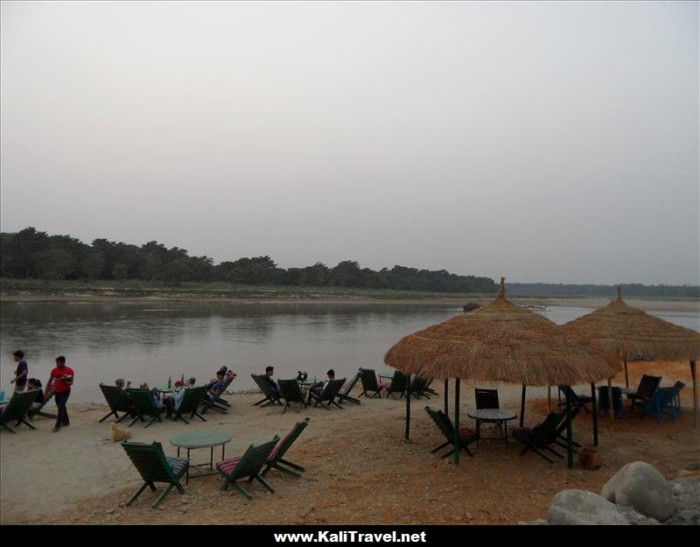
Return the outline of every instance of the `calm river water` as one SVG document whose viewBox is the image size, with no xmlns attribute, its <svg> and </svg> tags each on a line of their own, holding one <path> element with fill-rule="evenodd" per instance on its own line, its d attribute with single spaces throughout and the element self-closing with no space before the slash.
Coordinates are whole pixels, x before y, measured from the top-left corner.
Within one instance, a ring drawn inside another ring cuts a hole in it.
<svg viewBox="0 0 700 547">
<path fill-rule="evenodd" d="M 97 383 L 113 383 L 114 378 L 123 377 L 137 385 L 146 381 L 151 386 L 167 384 L 168 377 L 195 376 L 199 384 L 213 377 L 216 369 L 225 364 L 239 374 L 230 389 L 235 390 L 253 388 L 250 373 L 263 373 L 266 365 L 274 365 L 276 378 L 293 378 L 299 370 L 308 371 L 310 379 L 325 377 L 325 371 L 333 367 L 339 377 L 353 375 L 362 364 L 387 374 L 393 372 L 382 363 L 384 353 L 403 336 L 462 313 L 459 306 L 388 304 L 253 304 L 249 305 L 204 303 L 4 303 L 0 308 L 0 388 L 8 394 L 13 390 L 10 381 L 15 366 L 10 353 L 16 349 L 25 350 L 30 376 L 40 378 L 45 383 L 57 355 L 65 355 L 76 373 L 71 402 L 103 401 Z M 700 331 L 700 317 L 694 312 L 650 311 L 655 315 L 677 324 Z M 586 308 L 551 306 L 543 314 L 559 325 L 593 310 Z"/>
</svg>

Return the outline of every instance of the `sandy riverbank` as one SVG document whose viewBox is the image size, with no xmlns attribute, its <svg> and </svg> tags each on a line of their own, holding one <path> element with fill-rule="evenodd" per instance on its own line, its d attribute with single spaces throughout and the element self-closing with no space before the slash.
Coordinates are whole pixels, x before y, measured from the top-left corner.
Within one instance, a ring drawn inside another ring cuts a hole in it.
<svg viewBox="0 0 700 547">
<path fill-rule="evenodd" d="M 184 497 L 172 492 L 158 510 L 149 509 L 155 496 L 147 490 L 130 509 L 123 505 L 140 484 L 136 471 L 119 445 L 108 439 L 109 422 L 97 423 L 107 410 L 100 405 L 70 405 L 71 427 L 52 434 L 50 419 L 36 418 L 36 432 L 20 427 L 16 434 L 0 432 L 0 523 L 64 523 L 185 524 L 196 523 L 249 524 L 259 523 L 402 524 L 512 524 L 544 516 L 552 496 L 563 488 L 581 488 L 598 491 L 608 478 L 624 464 L 636 460 L 648 461 L 670 478 L 700 468 L 700 430 L 693 429 L 688 364 L 649 363 L 630 369 L 633 386 L 643 371 L 659 369 L 669 383 L 680 378 L 688 384 L 681 397 L 684 411 L 679 421 L 659 424 L 650 419 L 601 422 L 600 445 L 603 466 L 599 471 L 567 470 L 564 464 L 550 464 L 532 453 L 520 458 L 516 442 L 487 441 L 474 448 L 474 458 L 465 457 L 459 467 L 430 453 L 430 449 L 443 441 L 422 407 L 442 405 L 442 396 L 414 403 L 410 444 L 403 441 L 405 402 L 362 398 L 362 406 L 347 404 L 343 410 L 306 409 L 299 413 L 252 406 L 258 395 L 246 394 L 228 396 L 234 407 L 228 414 L 209 414 L 207 422 L 155 424 L 146 429 L 137 423 L 132 429 L 136 441 L 161 440 L 168 455 L 176 455 L 167 439 L 186 429 L 215 429 L 229 432 L 234 436 L 225 453 L 230 456 L 242 453 L 249 444 L 269 440 L 275 434 L 284 435 L 296 420 L 310 415 L 310 424 L 288 454 L 290 460 L 307 467 L 302 480 L 272 472 L 268 477 L 277 494 L 267 494 L 258 484 L 250 487 L 254 499 L 248 502 L 236 492 L 220 492 L 220 479 L 215 476 L 190 480 Z M 525 424 L 535 424 L 546 411 L 546 388 L 530 389 Z M 500 385 L 501 406 L 519 412 L 519 386 Z M 586 445 L 591 443 L 591 416 L 581 413 L 574 426 L 575 438 Z M 462 421 L 473 404 L 473 385 L 463 387 Z M 203 462 L 209 456 L 202 451 L 193 455 Z"/>
</svg>

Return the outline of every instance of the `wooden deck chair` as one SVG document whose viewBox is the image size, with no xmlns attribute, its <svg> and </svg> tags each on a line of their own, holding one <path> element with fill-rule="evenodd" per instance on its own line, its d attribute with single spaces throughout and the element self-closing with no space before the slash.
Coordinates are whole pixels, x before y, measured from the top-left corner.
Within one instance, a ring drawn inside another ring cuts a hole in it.
<svg viewBox="0 0 700 547">
<path fill-rule="evenodd" d="M 32 424 L 27 421 L 27 414 L 32 404 L 36 401 L 37 395 L 42 391 L 39 389 L 24 391 L 14 392 L 11 398 L 0 415 L 0 426 L 13 433 L 16 432 L 7 424 L 10 422 L 15 422 L 15 427 L 23 424 L 27 426 L 31 429 L 37 429 Z"/>
<path fill-rule="evenodd" d="M 50 391 L 48 395 L 44 395 L 43 402 L 41 402 L 37 408 L 31 408 L 27 413 L 27 417 L 31 419 L 36 416 L 40 416 L 56 420 L 58 415 L 44 411 L 43 409 L 50 401 L 54 397 L 54 392 Z M 39 395 L 37 393 L 37 399 L 32 405 L 37 402 Z"/>
<path fill-rule="evenodd" d="M 117 423 L 119 423 L 133 412 L 133 404 L 128 395 L 124 390 L 115 386 L 111 386 L 100 383 L 99 386 L 105 398 L 110 409 L 110 412 L 100 419 L 99 424 L 114 414 Z M 123 412 L 124 414 L 120 417 L 118 412 Z"/>
<path fill-rule="evenodd" d="M 430 400 L 430 396 L 426 388 L 429 382 L 427 379 L 415 376 L 411 384 L 411 395 L 416 398 L 420 398 L 424 397 Z"/>
<path fill-rule="evenodd" d="M 680 406 L 678 402 L 680 399 L 680 391 L 685 387 L 684 383 L 679 381 L 672 387 L 657 388 L 652 397 L 642 409 L 642 416 L 647 414 L 656 416 L 658 422 L 661 422 L 665 414 L 669 415 L 673 421 L 680 414 Z"/>
<path fill-rule="evenodd" d="M 448 446 L 452 445 L 452 450 L 442 455 L 441 458 L 446 458 L 454 454 L 455 450 L 460 449 L 464 450 L 471 458 L 474 454 L 469 450 L 469 445 L 479 440 L 479 436 L 476 431 L 466 427 L 460 428 L 458 438 L 459 445 L 457 448 L 454 443 L 455 439 L 455 429 L 453 424 L 449 417 L 440 410 L 435 411 L 426 405 L 425 410 L 438 427 L 445 437 L 446 441 L 430 451 L 434 453 Z"/>
<path fill-rule="evenodd" d="M 309 392 L 310 397 L 316 401 L 314 407 L 321 406 L 329 410 L 331 405 L 332 404 L 341 409 L 344 408 L 335 400 L 338 393 L 342 387 L 346 380 L 344 378 L 333 380 L 328 382 L 320 394 L 317 395 L 314 391 Z M 324 406 L 323 403 L 327 403 Z"/>
<path fill-rule="evenodd" d="M 253 497 L 243 487 L 238 481 L 244 478 L 248 478 L 248 483 L 252 482 L 254 479 L 261 483 L 264 488 L 270 492 L 275 493 L 273 489 L 263 478 L 260 473 L 261 469 L 266 463 L 269 456 L 279 441 L 279 437 L 276 434 L 275 437 L 270 441 L 257 446 L 251 444 L 243 456 L 220 461 L 216 465 L 217 469 L 225 479 L 220 489 L 225 490 L 230 486 L 233 486 L 245 497 L 250 500 Z"/>
<path fill-rule="evenodd" d="M 399 394 L 398 399 L 402 398 L 406 391 L 408 385 L 409 377 L 398 370 L 396 370 L 389 383 L 382 383 L 380 389 L 386 390 L 386 395 L 388 399 L 391 396 L 396 399 L 396 394 Z"/>
<path fill-rule="evenodd" d="M 263 477 L 273 468 L 295 477 L 301 477 L 301 472 L 305 471 L 305 468 L 282 458 L 307 426 L 310 418 L 306 417 L 303 421 L 297 422 L 289 433 L 282 439 L 278 443 L 267 458 L 265 469 L 260 473 Z"/>
<path fill-rule="evenodd" d="M 546 450 L 561 459 L 565 457 L 552 448 L 550 444 L 556 444 L 558 433 L 562 423 L 566 426 L 566 412 L 555 413 L 553 412 L 546 417 L 544 421 L 533 428 L 517 428 L 512 431 L 512 436 L 524 445 L 520 453 L 521 456 L 531 450 L 549 462 L 554 463 L 542 450 Z"/>
<path fill-rule="evenodd" d="M 360 368 L 359 371 L 361 376 L 360 377 L 363 391 L 359 396 L 365 396 L 369 398 L 371 393 L 372 398 L 381 397 L 381 389 L 379 385 L 375 371 L 371 369 Z"/>
<path fill-rule="evenodd" d="M 186 388 L 179 408 L 174 412 L 173 421 L 181 419 L 186 423 L 190 423 L 186 417 L 185 419 L 185 414 L 190 414 L 189 419 L 193 419 L 195 415 L 203 421 L 207 420 L 199 411 L 199 407 L 203 404 L 203 400 L 207 398 L 207 386 L 199 386 L 194 387 Z"/>
<path fill-rule="evenodd" d="M 166 457 L 160 442 L 147 443 L 124 441 L 120 443 L 145 482 L 138 491 L 127 501 L 126 505 L 130 506 L 148 486 L 154 492 L 156 491 L 155 482 L 168 483 L 167 487 L 153 503 L 152 508 L 156 508 L 171 490 L 174 486 L 182 496 L 184 489 L 180 483 L 181 479 L 187 471 L 190 462 L 185 458 L 178 458 Z"/>
<path fill-rule="evenodd" d="M 628 395 L 628 399 L 630 400 L 630 411 L 633 412 L 636 407 L 644 408 L 652 398 L 661 381 L 661 376 L 653 376 L 644 374 L 641 379 L 636 392 Z"/>
<path fill-rule="evenodd" d="M 569 386 L 563 385 L 559 385 L 558 388 L 559 392 L 562 393 L 566 396 L 568 395 L 570 402 L 574 405 L 582 404 L 585 411 L 590 413 L 590 410 L 587 405 L 593 402 L 593 398 L 590 396 L 585 396 L 579 395 Z M 556 405 L 560 408 L 564 408 L 566 405 L 566 400 L 561 400 L 561 395 L 559 395 L 559 401 Z"/>
<path fill-rule="evenodd" d="M 306 396 L 300 386 L 296 379 L 287 379 L 278 381 L 285 403 L 282 413 L 286 413 L 287 408 L 291 407 L 291 403 L 298 403 L 297 413 L 303 408 L 307 408 Z"/>
<path fill-rule="evenodd" d="M 156 404 L 153 393 L 150 389 L 143 389 L 129 388 L 126 391 L 133 404 L 133 413 L 134 419 L 129 425 L 131 428 L 137 420 L 146 421 L 144 417 L 147 416 L 151 418 L 144 427 L 149 427 L 154 421 L 162 422 L 161 414 L 166 408 L 160 407 Z"/>
<path fill-rule="evenodd" d="M 337 397 L 340 404 L 341 404 L 347 401 L 359 405 L 361 404 L 361 401 L 357 398 L 351 396 L 350 394 L 354 388 L 357 382 L 359 381 L 361 374 L 358 372 L 352 379 L 351 381 L 345 383 L 342 388 L 338 393 Z"/>
<path fill-rule="evenodd" d="M 265 396 L 265 398 L 253 404 L 253 406 L 261 405 L 262 408 L 273 404 L 282 405 L 281 396 L 277 395 L 270 387 L 267 382 L 264 375 L 259 375 L 251 374 L 251 376 L 261 391 Z"/>
</svg>

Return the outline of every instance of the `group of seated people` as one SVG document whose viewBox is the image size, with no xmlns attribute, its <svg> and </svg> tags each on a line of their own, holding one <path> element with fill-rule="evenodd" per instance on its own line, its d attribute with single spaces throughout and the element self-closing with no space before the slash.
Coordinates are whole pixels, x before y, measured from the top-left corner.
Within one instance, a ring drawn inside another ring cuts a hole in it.
<svg viewBox="0 0 700 547">
<path fill-rule="evenodd" d="M 331 369 L 327 371 L 328 380 L 316 382 L 307 388 L 303 386 L 303 389 L 308 389 L 307 402 L 308 403 L 312 402 L 312 399 L 318 399 L 328 383 L 335 380 L 335 371 Z M 276 396 L 281 397 L 282 393 L 281 389 L 277 381 L 273 378 L 274 370 L 274 366 L 267 366 L 265 370 L 265 380 L 272 391 Z"/>
<path fill-rule="evenodd" d="M 159 409 L 165 408 L 167 418 L 172 416 L 173 413 L 178 411 L 187 389 L 195 386 L 196 382 L 196 377 L 190 377 L 187 381 L 179 380 L 175 382 L 175 393 L 165 393 L 161 390 L 157 388 L 149 388 L 147 383 L 140 384 L 139 389 L 151 389 L 156 405 Z M 212 402 L 222 395 L 226 386 L 236 377 L 236 373 L 223 366 L 216 373 L 216 377 L 210 380 L 207 386 L 207 390 L 206 395 Z M 121 378 L 115 380 L 115 384 L 119 389 L 126 390 L 130 388 L 131 382 Z"/>
<path fill-rule="evenodd" d="M 39 390 L 36 399 L 32 404 L 28 412 L 28 417 L 32 417 L 38 410 L 42 408 L 45 403 L 47 399 L 47 396 L 42 389 L 42 384 L 40 380 L 35 378 L 30 378 L 27 380 L 26 389 L 28 391 L 35 390 Z M 7 403 L 3 404 L 5 405 L 0 405 L 0 416 L 4 409 L 4 408 Z"/>
</svg>

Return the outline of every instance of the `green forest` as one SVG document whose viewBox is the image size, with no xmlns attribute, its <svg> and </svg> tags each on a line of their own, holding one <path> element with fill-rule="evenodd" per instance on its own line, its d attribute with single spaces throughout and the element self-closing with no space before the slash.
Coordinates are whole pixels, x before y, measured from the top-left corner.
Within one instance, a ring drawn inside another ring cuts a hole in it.
<svg viewBox="0 0 700 547">
<path fill-rule="evenodd" d="M 498 288 L 494 280 L 484 277 L 458 275 L 442 270 L 419 269 L 397 265 L 377 271 L 360 267 L 357 261 L 345 260 L 331 268 L 320 262 L 309 266 L 285 269 L 278 267 L 270 256 L 246 257 L 215 264 L 212 258 L 205 256 L 190 256 L 187 250 L 176 247 L 169 248 L 154 240 L 140 246 L 97 238 L 89 245 L 67 235 L 51 235 L 29 227 L 15 233 L 0 233 L 0 277 L 7 279 L 114 281 L 139 280 L 168 285 L 203 282 L 221 282 L 243 285 L 301 287 L 336 287 L 441 293 L 465 293 L 494 294 Z M 508 295 L 515 296 L 559 297 L 568 296 L 590 296 L 615 297 L 615 285 L 530 283 L 508 282 Z M 700 286 L 645 285 L 633 283 L 621 283 L 623 294 L 628 297 L 675 298 L 700 298 Z"/>
<path fill-rule="evenodd" d="M 50 235 L 30 227 L 15 233 L 0 233 L 0 278 L 60 280 L 141 280 L 168 283 L 201 282 L 224 282 L 249 285 L 271 285 L 307 287 L 345 287 L 421 291 L 441 293 L 495 293 L 496 285 L 491 278 L 456 275 L 443 270 L 434 271 L 400 266 L 375 271 L 369 268 L 361 268 L 357 261 L 345 260 L 331 268 L 321 263 L 299 268 L 279 268 L 270 256 L 246 257 L 214 264 L 213 258 L 205 256 L 190 256 L 187 250 L 176 247 L 169 248 L 154 240 L 139 246 L 96 238 L 90 246 L 68 235 Z"/>
</svg>

